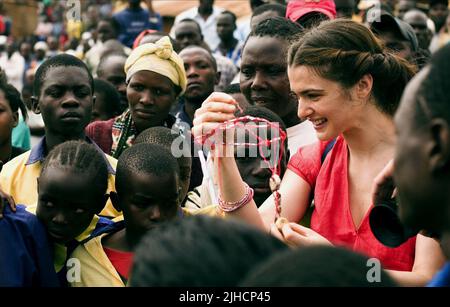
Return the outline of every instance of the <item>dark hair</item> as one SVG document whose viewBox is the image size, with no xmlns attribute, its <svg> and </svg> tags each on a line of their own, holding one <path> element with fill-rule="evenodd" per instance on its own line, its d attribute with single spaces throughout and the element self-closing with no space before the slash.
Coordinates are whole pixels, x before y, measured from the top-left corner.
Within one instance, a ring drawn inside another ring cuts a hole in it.
<svg viewBox="0 0 450 307">
<path fill-rule="evenodd" d="M 246 108 L 242 114 L 242 116 L 247 116 L 247 115 L 260 118 L 265 119 L 271 122 L 277 122 L 280 124 L 280 128 L 285 132 L 287 131 L 285 123 L 283 121 L 277 114 L 270 110 L 264 107 L 253 105 L 251 105 Z"/>
<path fill-rule="evenodd" d="M 369 283 L 367 276 L 370 267 L 367 266 L 368 262 L 368 258 L 343 248 L 324 246 L 314 246 L 305 248 L 287 251 L 274 256 L 264 263 L 260 265 L 249 274 L 243 281 L 241 285 L 249 287 L 269 287 L 267 286 L 290 287 L 306 286 L 313 287 L 363 287 L 396 286 L 388 274 L 380 269 L 380 282 Z"/>
<path fill-rule="evenodd" d="M 235 14 L 232 12 L 228 10 L 224 10 L 226 11 L 223 11 L 219 14 L 224 15 L 228 15 L 232 17 L 233 24 L 234 23 L 236 23 L 237 18 Z"/>
<path fill-rule="evenodd" d="M 252 17 L 260 15 L 268 11 L 272 11 L 276 13 L 281 17 L 285 17 L 286 15 L 286 9 L 287 9 L 286 5 L 278 4 L 274 3 L 276 4 L 264 4 L 262 5 L 257 7 L 253 12 Z"/>
<path fill-rule="evenodd" d="M 287 248 L 282 242 L 271 236 L 240 222 L 220 219 L 206 216 L 192 216 L 164 224 L 154 229 L 145 236 L 136 250 L 130 283 L 131 286 L 237 286 L 240 281 L 250 269 L 273 254 Z"/>
<path fill-rule="evenodd" d="M 41 171 L 40 176 L 44 176 L 50 168 L 65 168 L 77 173 L 81 173 L 86 179 L 86 184 L 92 185 L 99 193 L 99 197 L 105 195 L 107 191 L 108 181 L 108 168 L 105 156 L 94 145 L 81 141 L 67 141 L 57 146 L 50 151 L 43 164 Z M 103 209 L 104 203 L 99 202 L 100 208 L 93 208 L 98 213 Z"/>
<path fill-rule="evenodd" d="M 404 88 L 415 72 L 415 68 L 406 61 L 391 53 L 384 50 L 380 42 L 368 28 L 361 24 L 345 19 L 338 19 L 324 22 L 307 32 L 290 48 L 288 56 L 288 65 L 292 67 L 303 65 L 312 67 L 319 76 L 339 83 L 346 89 L 353 87 L 365 74 L 371 74 L 373 78 L 373 84 L 372 93 L 377 107 L 386 114 L 393 115 L 398 107 Z"/>
<path fill-rule="evenodd" d="M 181 20 L 178 24 L 184 23 L 187 22 L 194 23 L 198 29 L 199 32 L 202 36 L 202 31 L 201 27 L 197 21 L 191 18 L 185 18 Z"/>
<path fill-rule="evenodd" d="M 233 83 L 226 87 L 223 92 L 229 94 L 234 94 L 241 93 L 240 84 L 238 83 Z"/>
<path fill-rule="evenodd" d="M 34 96 L 39 97 L 41 93 L 41 88 L 48 73 L 51 68 L 62 67 L 77 67 L 82 69 L 87 72 L 92 91 L 94 94 L 94 83 L 92 75 L 89 70 L 85 63 L 76 57 L 68 54 L 60 54 L 55 56 L 48 59 L 41 64 L 37 70 L 35 75 L 33 91 Z"/>
<path fill-rule="evenodd" d="M 176 131 L 166 127 L 160 126 L 152 127 L 145 130 L 138 135 L 134 141 L 134 145 L 143 143 L 150 144 L 155 144 L 160 145 L 164 147 L 169 151 L 171 151 L 172 144 L 180 137 L 180 133 Z M 183 184 L 189 185 L 191 176 L 192 168 L 192 160 L 191 156 L 180 155 L 182 156 L 176 158 L 179 168 L 179 173 L 180 183 Z M 180 195 L 183 199 L 187 195 Z M 184 190 L 181 192 L 189 192 Z"/>
<path fill-rule="evenodd" d="M 186 50 L 191 49 L 198 49 L 198 48 L 203 50 L 209 55 L 209 59 L 213 65 L 213 67 L 217 73 L 218 70 L 217 61 L 215 57 L 214 56 L 211 51 L 205 48 L 203 47 L 205 46 L 194 45 L 190 45 L 181 50 L 179 54 L 180 54 Z"/>
<path fill-rule="evenodd" d="M 249 35 L 248 39 L 253 36 L 262 37 L 266 36 L 279 38 L 288 42 L 291 43 L 296 40 L 303 30 L 301 26 L 283 17 L 275 17 L 263 21 L 258 24 L 254 30 Z"/>
<path fill-rule="evenodd" d="M 156 176 L 163 176 L 173 174 L 179 175 L 179 167 L 176 160 L 164 146 L 156 144 L 140 143 L 141 144 L 136 144 L 124 151 L 119 158 L 117 163 L 115 183 L 116 189 L 119 195 L 125 190 L 125 187 L 129 181 L 129 173 L 140 174 L 152 174 Z"/>
<path fill-rule="evenodd" d="M 0 69 L 0 90 L 3 91 L 5 99 L 8 102 L 12 112 L 16 112 L 20 109 L 22 116 L 24 120 L 25 121 L 27 117 L 27 112 L 26 107 L 22 99 L 21 100 L 21 95 L 17 89 L 12 85 L 8 83 L 6 75 L 3 70 Z"/>
<path fill-rule="evenodd" d="M 429 2 L 429 6 L 430 8 L 436 5 L 441 4 L 445 5 L 447 8 L 449 4 L 448 0 L 430 0 Z"/>
<path fill-rule="evenodd" d="M 97 67 L 97 76 L 100 77 L 103 75 L 103 68 L 106 62 L 112 57 L 120 57 L 124 59 L 125 59 L 126 62 L 127 57 L 125 54 L 119 53 L 108 53 L 104 55 L 103 55 Z"/>
<path fill-rule="evenodd" d="M 432 57 L 430 62 L 428 75 L 425 78 L 419 88 L 418 95 L 423 98 L 432 116 L 437 116 L 445 119 L 450 124 L 450 106 L 448 96 L 448 90 L 450 87 L 450 61 L 448 61 L 450 54 L 450 45 L 447 45 L 436 52 Z"/>
<path fill-rule="evenodd" d="M 103 93 L 104 97 L 106 101 L 106 108 L 107 112 L 114 115 L 118 115 L 120 113 L 121 109 L 120 96 L 118 92 L 114 86 L 110 83 L 106 81 L 99 79 L 94 79 L 94 81 L 95 91 L 98 92 Z"/>
<path fill-rule="evenodd" d="M 120 32 L 120 25 L 116 19 L 112 17 L 106 16 L 102 16 L 98 21 L 97 25 L 101 23 L 99 22 L 104 22 L 109 23 L 112 27 L 116 34 L 116 37 Z"/>
</svg>

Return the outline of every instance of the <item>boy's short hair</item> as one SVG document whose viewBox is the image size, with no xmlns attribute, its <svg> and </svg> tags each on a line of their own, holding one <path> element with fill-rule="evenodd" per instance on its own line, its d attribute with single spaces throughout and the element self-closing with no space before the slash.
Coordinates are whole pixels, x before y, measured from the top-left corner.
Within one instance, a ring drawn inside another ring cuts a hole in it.
<svg viewBox="0 0 450 307">
<path fill-rule="evenodd" d="M 249 35 L 247 39 L 254 36 L 259 37 L 272 37 L 279 38 L 290 43 L 294 42 L 302 32 L 304 30 L 299 24 L 291 21 L 283 17 L 272 17 L 274 18 L 267 19 L 260 22 L 256 27 Z"/>
<path fill-rule="evenodd" d="M 234 23 L 236 23 L 237 17 L 234 13 L 228 10 L 224 10 L 226 11 L 223 11 L 219 14 L 224 15 L 228 15 L 232 17 L 233 24 Z"/>
<path fill-rule="evenodd" d="M 106 101 L 106 108 L 109 113 L 114 114 L 119 114 L 121 109 L 120 98 L 120 96 L 115 87 L 110 83 L 106 81 L 99 79 L 94 79 L 94 83 L 95 91 L 98 92 L 103 93 L 104 97 Z"/>
<path fill-rule="evenodd" d="M 130 283 L 131 286 L 236 286 L 251 268 L 275 253 L 287 249 L 286 245 L 277 239 L 245 224 L 235 221 L 226 220 L 204 216 L 192 216 L 164 224 L 157 228 L 152 230 L 145 236 L 136 250 Z"/>
<path fill-rule="evenodd" d="M 126 186 L 129 181 L 128 178 L 130 173 L 139 174 L 152 174 L 156 176 L 163 176 L 173 174 L 179 177 L 179 167 L 176 160 L 164 146 L 156 144 L 140 143 L 141 144 L 136 144 L 124 151 L 118 160 L 116 171 L 115 185 L 119 196 L 124 192 Z"/>
<path fill-rule="evenodd" d="M 283 121 L 277 114 L 270 110 L 264 107 L 254 105 L 250 105 L 243 111 L 242 116 L 250 116 L 257 117 L 268 120 L 270 122 L 276 122 L 280 124 L 280 128 L 285 132 L 287 132 L 287 129 L 285 124 Z"/>
<path fill-rule="evenodd" d="M 285 17 L 286 15 L 287 6 L 285 5 L 275 3 L 273 4 L 264 4 L 260 6 L 257 7 L 253 12 L 252 17 L 260 15 L 266 12 L 271 11 L 275 12 L 281 17 Z"/>
<path fill-rule="evenodd" d="M 108 179 L 108 168 L 106 159 L 102 153 L 93 145 L 82 141 L 67 141 L 57 146 L 50 151 L 43 164 L 40 175 L 44 177 L 49 168 L 67 168 L 77 173 L 83 173 L 86 180 L 91 179 L 91 183 L 99 193 L 99 197 L 103 196 L 107 193 Z M 99 202 L 102 206 L 98 208 L 93 208 L 96 213 L 100 212 L 106 204 Z"/>
<path fill-rule="evenodd" d="M 84 62 L 76 57 L 68 54 L 60 54 L 50 58 L 42 63 L 37 70 L 35 75 L 33 91 L 33 95 L 38 99 L 41 93 L 41 88 L 44 81 L 48 72 L 51 68 L 62 67 L 78 67 L 86 71 L 88 75 L 90 84 L 92 89 L 92 95 L 94 92 L 94 83 L 93 76 Z"/>
<path fill-rule="evenodd" d="M 346 249 L 327 246 L 314 246 L 314 247 L 292 250 L 276 255 L 256 268 L 242 281 L 241 286 L 252 287 L 265 287 L 269 286 L 288 287 L 308 286 L 313 287 L 365 287 L 372 286 L 376 287 L 385 286 L 395 286 L 393 280 L 384 272 L 380 265 L 380 281 L 370 283 L 367 277 L 370 263 L 368 258 Z"/>
</svg>

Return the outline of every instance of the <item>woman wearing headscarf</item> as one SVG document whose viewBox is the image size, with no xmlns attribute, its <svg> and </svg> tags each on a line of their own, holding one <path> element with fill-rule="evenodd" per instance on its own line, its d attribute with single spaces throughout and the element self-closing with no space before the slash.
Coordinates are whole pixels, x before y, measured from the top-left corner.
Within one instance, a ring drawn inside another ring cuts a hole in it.
<svg viewBox="0 0 450 307">
<path fill-rule="evenodd" d="M 113 119 L 94 122 L 86 128 L 86 134 L 106 153 L 118 158 L 124 150 L 131 146 L 138 135 L 147 128 L 159 126 L 165 126 L 171 128 L 175 123 L 175 118 L 169 112 L 177 97 L 183 93 L 186 88 L 186 76 L 183 61 L 173 49 L 169 37 L 163 37 L 158 42 L 141 45 L 132 51 L 125 64 L 126 81 L 127 85 L 127 98 L 129 102 L 129 108 L 121 115 Z"/>
</svg>

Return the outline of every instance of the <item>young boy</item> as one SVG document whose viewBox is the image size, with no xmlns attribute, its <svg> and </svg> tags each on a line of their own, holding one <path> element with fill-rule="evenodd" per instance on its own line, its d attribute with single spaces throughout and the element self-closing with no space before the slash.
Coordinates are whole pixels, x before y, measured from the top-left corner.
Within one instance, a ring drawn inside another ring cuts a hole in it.
<svg viewBox="0 0 450 307">
<path fill-rule="evenodd" d="M 41 172 L 42 164 L 49 152 L 59 144 L 69 140 L 84 140 L 89 143 L 93 143 L 85 135 L 84 129 L 90 121 L 91 117 L 93 101 L 95 100 L 93 78 L 85 64 L 77 58 L 66 54 L 62 54 L 51 58 L 43 63 L 37 70 L 34 83 L 34 95 L 32 99 L 34 113 L 41 113 L 45 126 L 45 137 L 29 151 L 15 158 L 5 165 L 0 178 L 0 184 L 6 193 L 10 194 L 18 204 L 32 205 L 37 202 L 37 178 Z M 114 181 L 116 160 L 111 157 L 104 155 L 108 162 L 108 190 L 114 190 Z M 101 214 L 114 217 L 120 214 L 113 207 L 109 201 Z"/>
<path fill-rule="evenodd" d="M 143 235 L 149 230 L 159 226 L 163 222 L 175 219 L 179 215 L 180 205 L 179 195 L 180 191 L 179 176 L 179 167 L 176 160 L 169 151 L 159 145 L 143 143 L 135 145 L 127 150 L 120 156 L 117 167 L 116 189 L 117 193 L 112 192 L 110 196 L 115 206 L 123 211 L 123 221 L 119 221 L 112 225 L 105 227 L 98 236 L 89 240 L 75 250 L 72 256 L 80 261 L 81 275 L 80 282 L 72 282 L 70 286 L 125 286 L 129 277 L 129 273 L 132 263 L 135 248 Z"/>
<path fill-rule="evenodd" d="M 120 95 L 112 84 L 106 81 L 99 79 L 94 79 L 95 95 L 96 99 L 93 105 L 91 122 L 99 120 L 103 121 L 108 120 L 117 116 L 121 114 Z"/>
<path fill-rule="evenodd" d="M 108 196 L 106 192 L 108 181 L 108 167 L 103 155 L 93 145 L 78 141 L 69 141 L 55 147 L 47 156 L 38 179 L 38 201 L 37 206 L 29 206 L 27 210 L 37 215 L 35 216 L 25 211 L 23 206 L 18 206 L 15 214 L 11 214 L 9 206 L 5 206 L 5 219 L 0 221 L 0 230 L 7 235 L 0 238 L 1 254 L 7 261 L 1 263 L 11 263 L 11 270 L 20 270 L 22 263 L 26 264 L 25 276 L 44 274 L 49 278 L 57 272 L 61 285 L 67 284 L 65 264 L 68 257 L 75 247 L 92 235 L 96 235 L 97 230 L 111 224 L 110 220 L 96 216 L 104 207 Z M 42 266 L 52 264 L 50 272 L 45 270 L 34 273 L 33 266 L 34 262 Z M 47 234 L 50 240 L 51 246 L 47 241 Z M 51 278 L 48 283 L 53 286 Z M 8 239 L 3 242 L 2 238 Z"/>
</svg>

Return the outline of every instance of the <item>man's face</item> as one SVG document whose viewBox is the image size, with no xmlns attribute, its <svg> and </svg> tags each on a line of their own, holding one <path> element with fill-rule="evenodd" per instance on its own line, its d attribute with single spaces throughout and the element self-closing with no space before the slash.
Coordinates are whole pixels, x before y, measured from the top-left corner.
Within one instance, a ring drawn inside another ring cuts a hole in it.
<svg viewBox="0 0 450 307">
<path fill-rule="evenodd" d="M 26 59 L 28 59 L 30 57 L 31 51 L 31 45 L 28 43 L 22 43 L 20 47 L 20 54 Z"/>
<path fill-rule="evenodd" d="M 436 4 L 431 7 L 430 8 L 429 13 L 429 17 L 432 19 L 436 26 L 436 31 L 439 31 L 441 27 L 445 25 L 446 19 L 448 15 L 448 7 L 447 7 L 443 4 Z"/>
<path fill-rule="evenodd" d="M 217 22 L 217 33 L 219 37 L 222 41 L 227 40 L 229 40 L 233 38 L 234 32 L 236 28 L 235 22 L 233 20 L 232 16 L 228 14 L 222 14 L 218 17 Z"/>
<path fill-rule="evenodd" d="M 175 30 L 175 38 L 176 40 L 179 44 L 181 49 L 183 49 L 189 46 L 194 45 L 199 46 L 202 42 L 202 36 L 200 30 L 197 26 L 197 25 L 192 22 L 183 22 L 178 24 Z"/>
<path fill-rule="evenodd" d="M 214 87 L 217 83 L 219 79 L 210 54 L 205 50 L 201 48 L 189 48 L 180 52 L 180 56 L 183 60 L 187 78 L 187 87 L 184 95 L 187 100 L 199 103 L 200 104 L 214 91 Z"/>
<path fill-rule="evenodd" d="M 117 36 L 115 31 L 112 25 L 108 22 L 104 21 L 100 21 L 97 27 L 97 31 L 98 39 L 103 43 L 111 39 L 113 39 Z"/>
<path fill-rule="evenodd" d="M 429 146 L 431 137 L 428 125 L 430 119 L 427 119 L 426 110 L 419 104 L 419 99 L 423 99 L 418 92 L 421 84 L 429 72 L 428 68 L 424 68 L 409 84 L 405 90 L 398 110 L 395 116 L 395 123 L 397 134 L 397 139 L 394 158 L 395 164 L 394 177 L 395 183 L 398 189 L 399 204 L 399 212 L 401 220 L 408 226 L 417 229 L 424 229 L 433 232 L 439 232 L 444 222 L 445 203 L 440 196 L 447 189 L 441 185 L 438 180 L 434 180 L 433 175 L 429 166 L 430 161 Z M 418 115 L 425 120 L 426 124 L 417 124 L 416 116 Z"/>
<path fill-rule="evenodd" d="M 355 1 L 353 0 L 335 0 L 337 18 L 346 18 L 351 19 L 353 15 L 355 6 Z"/>
<path fill-rule="evenodd" d="M 47 40 L 47 45 L 48 43 L 49 50 L 55 51 L 58 50 L 59 46 L 59 42 L 58 41 L 55 37 L 49 37 Z"/>
<path fill-rule="evenodd" d="M 384 32 L 379 35 L 380 39 L 385 43 L 385 47 L 400 57 L 410 62 L 412 62 L 414 58 L 414 55 L 410 44 L 408 41 L 400 39 L 398 36 L 391 32 Z"/>
<path fill-rule="evenodd" d="M 277 38 L 269 37 L 250 37 L 247 42 L 243 51 L 241 66 L 241 75 L 240 84 L 242 92 L 250 103 L 260 106 L 266 107 L 283 118 L 288 115 L 297 112 L 297 99 L 291 93 L 287 72 L 286 51 L 288 46 L 287 42 Z"/>
<path fill-rule="evenodd" d="M 199 0 L 199 8 L 203 9 L 204 10 L 212 10 L 214 2 L 214 0 Z"/>
<path fill-rule="evenodd" d="M 397 5 L 398 18 L 403 19 L 404 16 L 406 12 L 414 8 L 415 6 L 415 2 L 410 0 L 400 0 Z"/>
<path fill-rule="evenodd" d="M 126 57 L 117 55 L 111 55 L 102 63 L 102 67 L 98 70 L 98 78 L 109 82 L 116 88 L 120 95 L 121 100 L 121 104 L 123 108 L 128 108 L 128 103 L 126 91 L 126 76 L 124 68 L 126 61 Z"/>
<path fill-rule="evenodd" d="M 431 33 L 428 28 L 427 23 L 426 15 L 422 14 L 418 12 L 409 12 L 404 15 L 404 21 L 411 25 L 411 26 L 414 30 L 419 42 L 419 46 L 423 49 L 428 49 L 429 45 L 431 41 Z"/>
<path fill-rule="evenodd" d="M 79 67 L 71 66 L 58 66 L 48 70 L 41 88 L 39 101 L 34 100 L 34 106 L 36 111 L 41 113 L 45 126 L 46 132 L 51 132 L 58 135 L 63 135 L 68 139 L 77 138 L 84 133 L 84 129 L 90 121 L 93 103 L 93 93 L 89 77 L 87 71 Z"/>
</svg>

